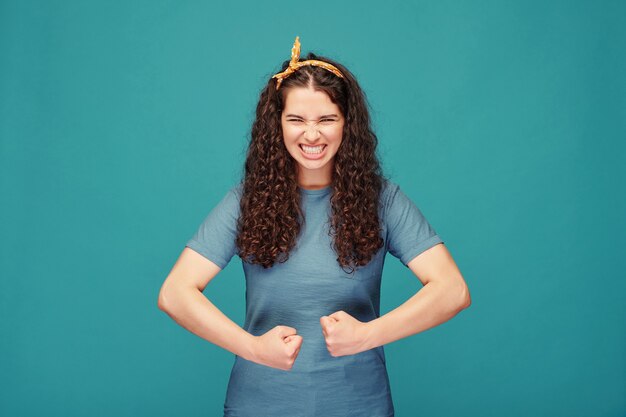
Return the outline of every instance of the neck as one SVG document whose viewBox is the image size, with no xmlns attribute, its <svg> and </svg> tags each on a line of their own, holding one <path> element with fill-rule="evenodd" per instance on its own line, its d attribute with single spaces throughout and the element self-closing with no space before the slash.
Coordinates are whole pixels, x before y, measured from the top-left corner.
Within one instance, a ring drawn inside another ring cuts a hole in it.
<svg viewBox="0 0 626 417">
<path fill-rule="evenodd" d="M 309 170 L 298 167 L 297 179 L 298 185 L 302 188 L 314 190 L 324 188 L 332 184 L 332 165 L 328 164 L 327 166 L 314 170 Z"/>
</svg>

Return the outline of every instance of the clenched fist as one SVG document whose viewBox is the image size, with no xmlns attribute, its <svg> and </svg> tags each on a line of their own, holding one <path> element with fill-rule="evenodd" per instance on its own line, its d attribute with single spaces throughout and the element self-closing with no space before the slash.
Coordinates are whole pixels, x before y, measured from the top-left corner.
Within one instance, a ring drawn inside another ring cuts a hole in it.
<svg viewBox="0 0 626 417">
<path fill-rule="evenodd" d="M 355 354 L 367 350 L 367 338 L 368 328 L 367 324 L 358 320 L 349 314 L 343 311 L 338 311 L 328 316 L 322 316 L 320 319 L 321 328 L 326 342 L 327 349 L 333 357 L 349 355 Z"/>
<path fill-rule="evenodd" d="M 263 365 L 284 370 L 290 370 L 298 355 L 303 340 L 302 336 L 296 334 L 296 329 L 288 326 L 279 325 L 260 336 L 256 336 L 253 351 L 253 361 Z"/>
</svg>

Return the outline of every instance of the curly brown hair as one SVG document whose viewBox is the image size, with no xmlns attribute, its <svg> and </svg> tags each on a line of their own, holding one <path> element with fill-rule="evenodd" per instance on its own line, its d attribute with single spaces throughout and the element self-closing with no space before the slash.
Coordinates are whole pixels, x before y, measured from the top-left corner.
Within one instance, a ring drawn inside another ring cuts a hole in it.
<svg viewBox="0 0 626 417">
<path fill-rule="evenodd" d="M 353 75 L 343 65 L 329 58 L 310 53 L 302 60 L 313 59 L 329 62 L 340 70 L 345 78 L 340 78 L 327 70 L 316 66 L 304 66 L 283 80 L 280 90 L 276 90 L 276 80 L 268 76 L 268 82 L 260 94 L 243 172 L 242 190 L 236 240 L 241 260 L 268 268 L 288 260 L 290 251 L 295 245 L 305 218 L 302 211 L 297 179 L 298 164 L 289 153 L 284 144 L 280 117 L 286 101 L 286 94 L 292 88 L 312 88 L 326 93 L 339 108 L 345 119 L 341 142 L 334 159 L 330 200 L 332 211 L 329 235 L 334 236 L 333 247 L 340 267 L 352 274 L 359 266 L 366 265 L 384 244 L 378 215 L 380 195 L 385 180 L 377 154 L 377 137 L 372 130 L 366 97 Z M 288 60 L 283 62 L 281 72 L 289 66 Z"/>
</svg>

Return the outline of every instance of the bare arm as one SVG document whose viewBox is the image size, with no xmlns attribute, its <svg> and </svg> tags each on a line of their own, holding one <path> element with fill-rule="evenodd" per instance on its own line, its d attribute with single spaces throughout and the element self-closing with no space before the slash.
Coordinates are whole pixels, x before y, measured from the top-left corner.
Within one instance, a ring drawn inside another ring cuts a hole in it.
<svg viewBox="0 0 626 417">
<path fill-rule="evenodd" d="M 253 356 L 253 346 L 256 337 L 247 332 L 221 312 L 217 307 L 206 298 L 202 292 L 206 286 L 221 270 L 217 265 L 196 252 L 186 247 L 181 254 L 161 288 L 158 299 L 158 307 L 165 312 L 180 325 L 194 334 L 247 360 L 251 360 Z"/>
<path fill-rule="evenodd" d="M 471 304 L 470 294 L 466 284 L 456 264 L 444 244 L 438 244 L 418 255 L 407 265 L 425 286 L 405 302 L 395 309 L 376 319 L 366 323 L 366 344 L 369 349 L 383 345 L 415 334 L 436 326 L 450 319 Z"/>
</svg>

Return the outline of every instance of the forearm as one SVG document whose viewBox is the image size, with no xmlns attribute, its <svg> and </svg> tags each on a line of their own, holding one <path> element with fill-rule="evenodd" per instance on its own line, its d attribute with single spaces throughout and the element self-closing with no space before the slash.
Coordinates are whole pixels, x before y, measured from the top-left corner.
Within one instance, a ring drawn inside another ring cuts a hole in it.
<svg viewBox="0 0 626 417">
<path fill-rule="evenodd" d="M 433 282 L 427 284 L 408 300 L 393 310 L 378 318 L 366 323 L 367 332 L 366 341 L 369 350 L 415 334 L 436 326 L 452 318 L 465 307 L 463 303 L 465 296 L 464 290 Z"/>
<path fill-rule="evenodd" d="M 254 336 L 247 332 L 225 315 L 196 288 L 178 288 L 169 290 L 163 297 L 162 309 L 175 321 L 184 328 L 200 337 L 241 357 L 250 360 L 252 356 L 252 348 Z"/>
</svg>

